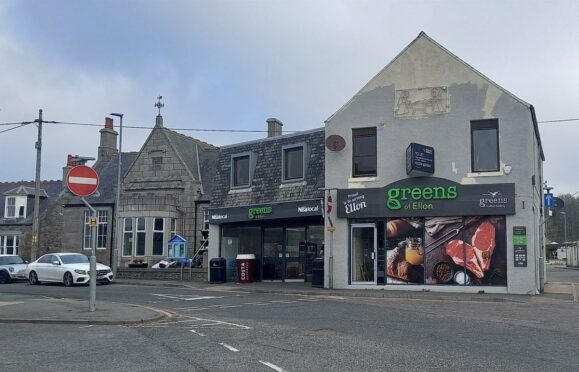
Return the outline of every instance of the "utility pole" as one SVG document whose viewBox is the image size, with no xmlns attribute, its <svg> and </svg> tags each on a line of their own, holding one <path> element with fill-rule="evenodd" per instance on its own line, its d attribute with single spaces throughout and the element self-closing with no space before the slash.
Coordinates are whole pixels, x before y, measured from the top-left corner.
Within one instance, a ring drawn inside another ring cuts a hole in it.
<svg viewBox="0 0 579 372">
<path fill-rule="evenodd" d="M 39 117 L 36 121 L 38 124 L 38 138 L 35 147 L 37 151 L 36 168 L 35 187 L 34 213 L 33 218 L 32 239 L 31 260 L 32 261 L 36 260 L 38 252 L 38 246 L 40 221 L 39 220 L 40 216 L 39 213 L 40 191 L 40 183 L 41 161 L 42 135 L 42 115 L 43 111 L 41 108 L 39 111 Z"/>
</svg>

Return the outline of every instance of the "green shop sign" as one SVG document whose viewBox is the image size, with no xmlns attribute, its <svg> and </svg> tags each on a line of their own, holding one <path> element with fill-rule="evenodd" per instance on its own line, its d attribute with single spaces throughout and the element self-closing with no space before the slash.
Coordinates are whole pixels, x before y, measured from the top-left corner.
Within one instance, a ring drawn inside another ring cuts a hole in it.
<svg viewBox="0 0 579 372">
<path fill-rule="evenodd" d="M 254 207 L 248 209 L 248 218 L 251 219 L 255 219 L 262 218 L 263 216 L 271 214 L 273 211 L 273 207 L 269 205 L 266 206 Z"/>
<path fill-rule="evenodd" d="M 432 187 L 419 187 L 391 188 L 387 188 L 386 192 L 387 196 L 386 205 L 388 209 L 395 210 L 401 209 L 403 205 L 402 202 L 410 200 L 412 202 L 405 204 L 407 209 L 416 209 L 420 210 L 425 209 L 433 209 L 433 204 L 426 202 L 432 200 L 451 199 L 455 199 L 458 197 L 457 186 L 439 187 L 441 186 L 434 186 Z"/>
<path fill-rule="evenodd" d="M 448 216 L 483 215 L 509 215 L 515 213 L 515 185 L 511 183 L 465 185 L 445 179 L 434 177 L 410 177 L 379 188 L 339 189 L 337 193 L 337 213 L 339 218 L 370 218 L 395 217 Z"/>
</svg>

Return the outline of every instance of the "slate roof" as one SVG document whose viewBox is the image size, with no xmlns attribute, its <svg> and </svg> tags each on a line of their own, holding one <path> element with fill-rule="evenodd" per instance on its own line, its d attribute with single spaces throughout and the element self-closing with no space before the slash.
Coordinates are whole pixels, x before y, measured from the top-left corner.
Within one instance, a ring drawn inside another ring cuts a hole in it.
<svg viewBox="0 0 579 372">
<path fill-rule="evenodd" d="M 203 150 L 199 147 L 199 165 L 200 181 L 202 182 L 203 194 L 199 198 L 199 200 L 207 201 L 211 201 L 212 194 L 214 189 L 215 179 L 217 171 L 217 166 L 219 158 L 219 151 L 217 148 L 211 149 L 207 149 Z"/>
<path fill-rule="evenodd" d="M 280 202 L 323 198 L 324 193 L 323 189 L 325 177 L 325 128 L 317 129 L 226 146 L 220 148 L 211 202 L 211 208 L 249 205 L 276 201 Z M 308 164 L 305 175 L 305 183 L 282 184 L 282 146 L 299 143 L 304 143 L 308 146 L 309 152 Z M 258 156 L 250 192 L 230 192 L 231 155 L 251 152 Z"/>
<path fill-rule="evenodd" d="M 85 198 L 92 205 L 97 205 L 114 204 L 116 196 L 115 190 L 116 190 L 118 167 L 118 155 L 114 155 L 108 162 L 100 164 L 100 165 L 96 170 L 99 175 L 99 179 L 98 196 L 91 196 Z M 122 152 L 122 158 L 121 181 L 124 176 L 138 155 L 138 152 Z M 80 197 L 74 197 L 66 206 L 75 206 L 84 205 Z"/>
<path fill-rule="evenodd" d="M 0 182 L 0 225 L 27 225 L 32 224 L 34 209 L 35 181 L 19 181 L 17 182 Z M 6 193 L 11 193 L 14 191 L 19 191 L 21 195 L 26 194 L 28 197 L 28 201 L 26 210 L 27 216 L 24 218 L 4 218 L 4 213 L 6 197 Z M 47 210 L 59 197 L 63 189 L 62 181 L 58 180 L 46 180 L 41 182 L 40 214 L 41 214 Z"/>
<path fill-rule="evenodd" d="M 34 197 L 36 194 L 35 187 L 32 187 L 21 185 L 11 190 L 9 190 L 3 193 L 4 195 L 9 196 L 30 196 Z M 39 192 L 41 198 L 47 198 L 48 196 L 45 190 L 41 188 Z"/>
<path fill-rule="evenodd" d="M 166 128 L 162 128 L 169 141 L 173 146 L 178 156 L 180 156 L 191 173 L 199 181 L 198 153 L 206 151 L 217 150 L 217 147 L 194 138 L 186 136 L 182 134 Z"/>
</svg>

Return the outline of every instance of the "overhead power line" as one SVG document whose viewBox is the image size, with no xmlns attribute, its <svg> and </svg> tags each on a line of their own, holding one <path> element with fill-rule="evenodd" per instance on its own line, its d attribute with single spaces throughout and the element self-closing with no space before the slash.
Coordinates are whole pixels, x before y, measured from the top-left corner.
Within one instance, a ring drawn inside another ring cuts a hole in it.
<svg viewBox="0 0 579 372">
<path fill-rule="evenodd" d="M 579 118 L 571 118 L 569 119 L 563 119 L 555 120 L 539 121 L 536 123 L 551 123 L 562 122 L 579 121 Z"/>
<path fill-rule="evenodd" d="M 0 126 L 4 126 L 15 125 L 28 124 L 36 122 L 34 121 L 30 121 L 26 122 L 21 122 L 5 123 L 0 123 Z"/>
<path fill-rule="evenodd" d="M 6 132 L 16 129 L 18 129 L 19 128 L 30 124 L 34 122 L 26 122 L 11 128 L 0 131 L 0 134 Z"/>
<path fill-rule="evenodd" d="M 235 129 L 218 129 L 196 128 L 171 128 L 165 127 L 166 129 L 175 130 L 186 131 L 209 132 L 233 132 L 254 133 L 269 132 L 266 130 L 257 130 Z M 45 123 L 51 124 L 68 125 L 87 126 L 91 126 L 102 127 L 102 124 L 87 123 L 71 122 L 49 121 L 42 121 Z M 132 125 L 123 125 L 123 128 L 140 129 L 144 129 L 151 130 L 155 127 L 148 126 Z M 291 131 L 286 131 L 287 133 Z"/>
</svg>

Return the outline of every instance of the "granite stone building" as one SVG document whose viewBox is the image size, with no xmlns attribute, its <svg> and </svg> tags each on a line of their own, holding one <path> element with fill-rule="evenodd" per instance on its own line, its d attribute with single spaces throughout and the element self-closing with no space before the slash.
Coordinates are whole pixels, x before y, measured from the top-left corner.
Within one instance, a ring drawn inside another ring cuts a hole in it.
<svg viewBox="0 0 579 372">
<path fill-rule="evenodd" d="M 167 241 L 177 233 L 189 242 L 188 257 L 194 257 L 198 250 L 205 225 L 204 211 L 210 200 L 214 172 L 219 149 L 212 145 L 165 128 L 162 116 L 158 114 L 155 126 L 123 176 L 121 199 L 119 209 L 120 222 L 118 251 L 119 257 L 119 266 L 127 266 L 136 260 L 150 265 L 167 256 Z"/>
<path fill-rule="evenodd" d="M 173 235 L 178 234 L 188 241 L 188 257 L 193 257 L 199 250 L 201 238 L 207 238 L 208 228 L 205 217 L 205 208 L 209 204 L 218 149 L 210 144 L 183 135 L 163 127 L 163 118 L 158 114 L 155 126 L 139 152 L 123 152 L 121 170 L 121 197 L 119 211 L 120 218 L 118 232 L 114 219 L 116 211 L 116 192 L 118 165 L 117 133 L 113 127 L 113 120 L 106 117 L 104 126 L 100 131 L 100 143 L 93 168 L 99 175 L 100 182 L 96 193 L 85 198 L 97 212 L 97 261 L 108 264 L 112 262 L 114 235 L 118 233 L 117 248 L 119 266 L 124 267 L 136 262 L 149 266 L 168 256 L 167 243 Z M 92 246 L 92 231 L 89 224 L 90 211 L 81 199 L 70 193 L 62 181 L 43 181 L 41 186 L 39 247 L 37 257 L 45 253 L 63 251 L 90 254 Z M 26 259 L 30 259 L 32 221 L 34 201 L 34 182 L 1 182 L 0 253 L 19 253 Z M 73 166 L 86 164 L 92 158 L 69 155 L 63 171 L 63 181 Z"/>
</svg>

